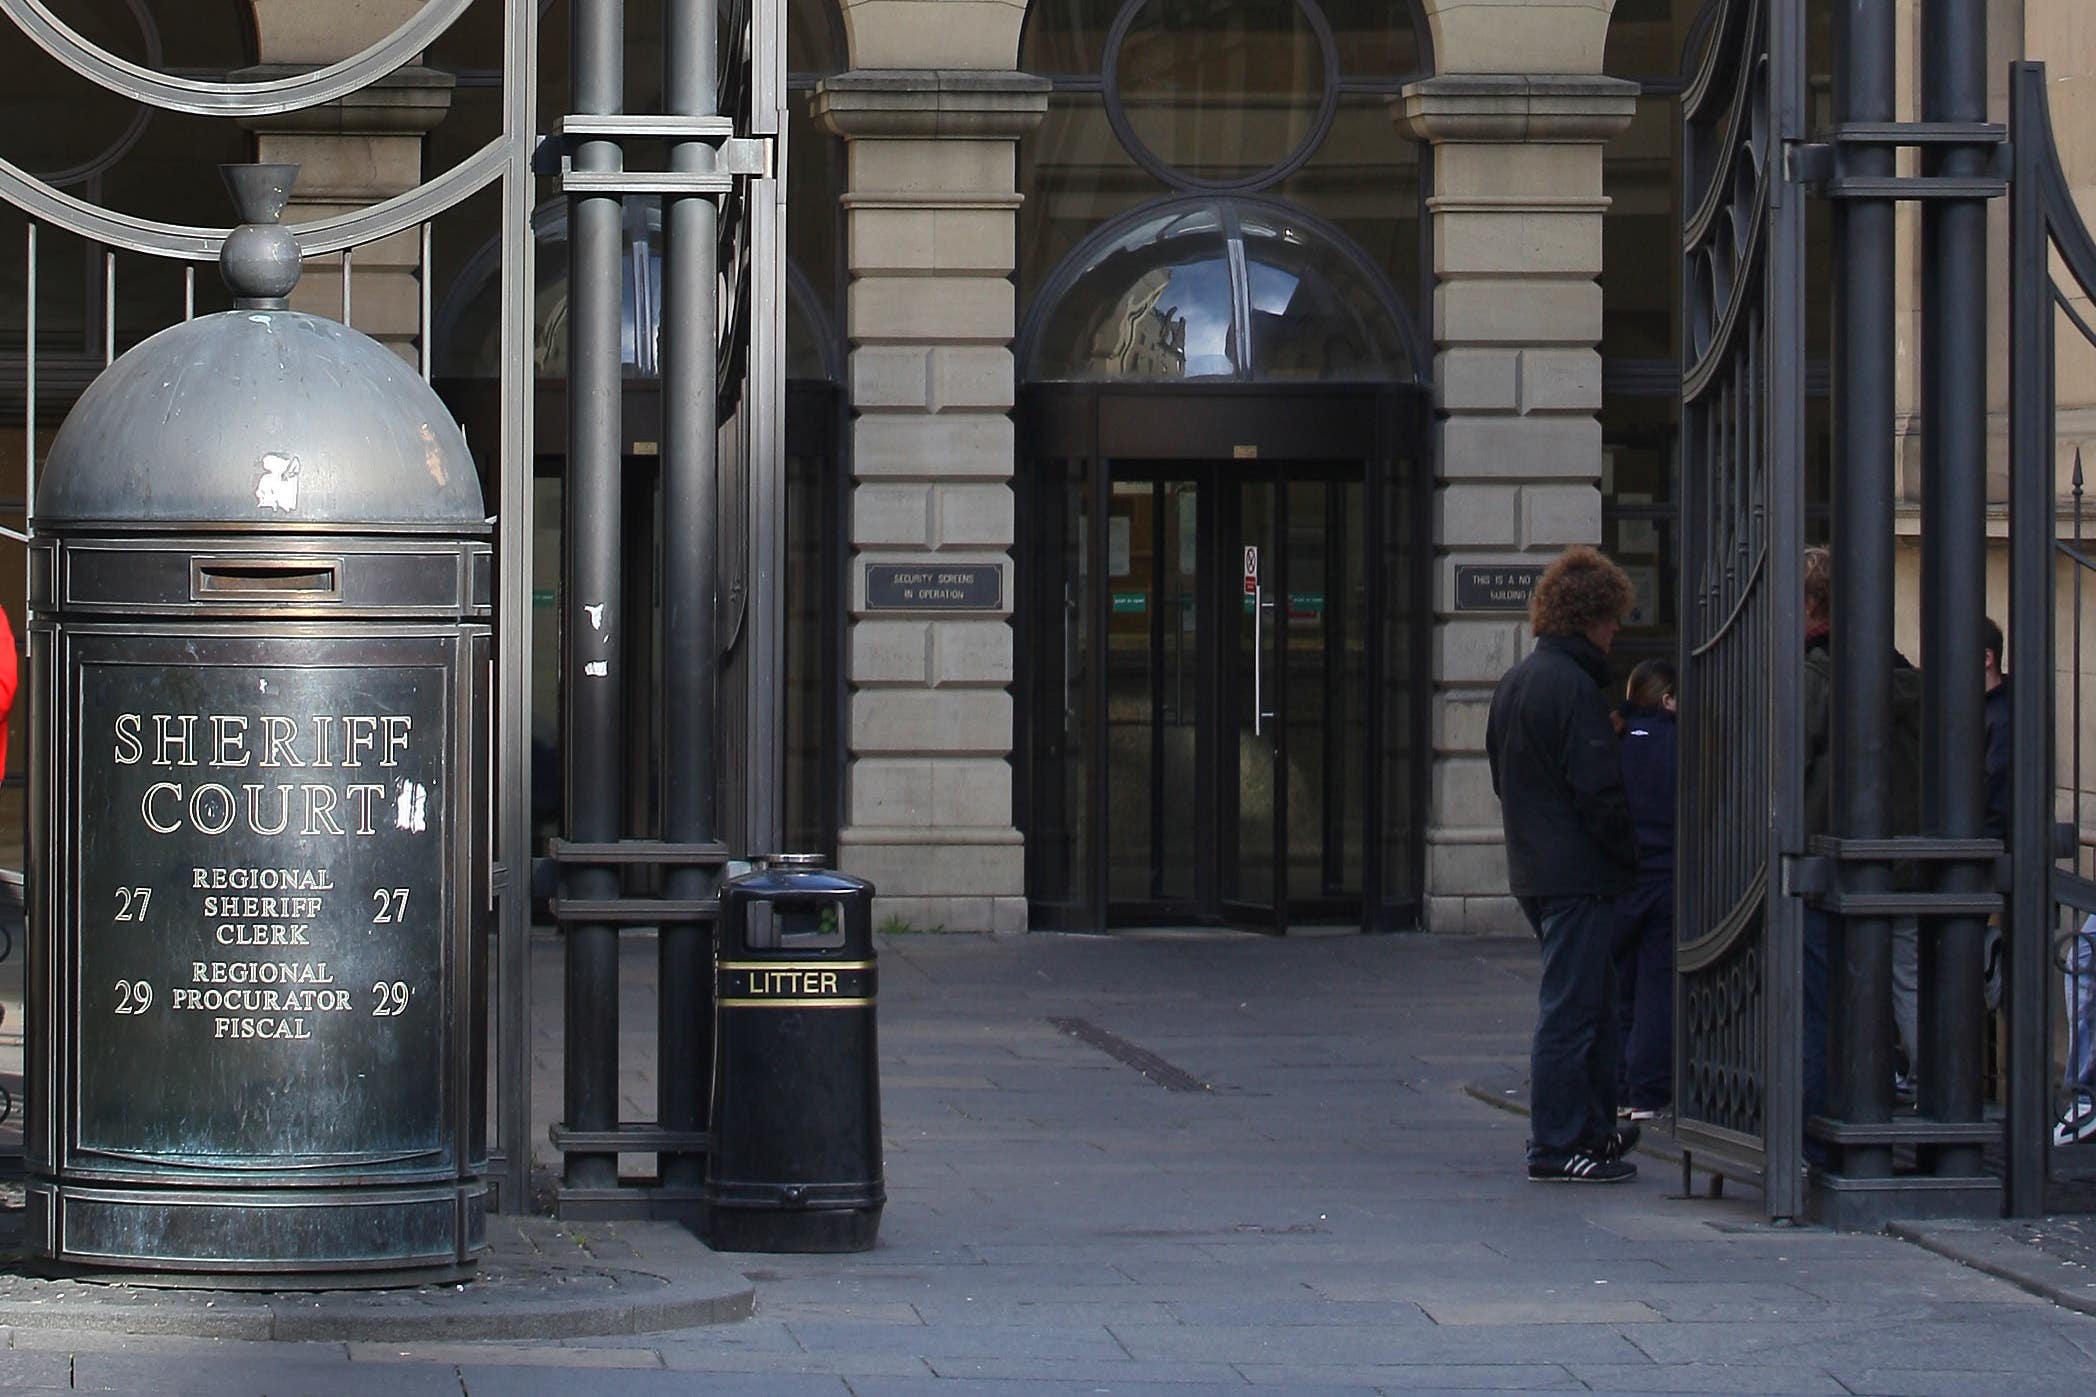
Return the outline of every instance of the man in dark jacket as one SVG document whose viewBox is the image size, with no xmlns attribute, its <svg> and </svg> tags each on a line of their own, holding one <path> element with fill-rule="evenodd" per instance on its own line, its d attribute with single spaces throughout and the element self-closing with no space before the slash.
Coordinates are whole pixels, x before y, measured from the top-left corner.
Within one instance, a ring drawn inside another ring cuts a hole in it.
<svg viewBox="0 0 2096 1397">
<path fill-rule="evenodd" d="M 1538 1180 L 1616 1182 L 1635 1177 L 1635 1166 L 1620 1157 L 1636 1140 L 1635 1128 L 1615 1129 L 1615 1096 L 1618 1050 L 1611 945 L 1616 899 L 1632 887 L 1638 864 L 1637 842 L 1604 687 L 1609 679 L 1605 657 L 1634 597 L 1623 571 L 1590 547 L 1571 548 L 1543 572 L 1529 609 L 1537 648 L 1502 678 L 1491 702 L 1486 741 L 1494 788 L 1502 804 L 1510 886 L 1541 941 L 1542 963 L 1538 1020 L 1532 1044 L 1529 1177 Z"/>
</svg>

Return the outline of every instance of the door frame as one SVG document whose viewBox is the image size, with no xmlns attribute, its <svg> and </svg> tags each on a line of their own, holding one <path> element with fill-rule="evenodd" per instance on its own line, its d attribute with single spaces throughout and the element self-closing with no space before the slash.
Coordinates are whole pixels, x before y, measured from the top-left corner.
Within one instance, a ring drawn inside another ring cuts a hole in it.
<svg viewBox="0 0 2096 1397">
<path fill-rule="evenodd" d="M 1141 461 L 1148 470 L 1174 463 L 1257 462 L 1286 480 L 1289 464 L 1359 463 L 1366 488 L 1369 615 L 1364 620 L 1367 736 L 1370 752 L 1383 753 L 1388 733 L 1410 745 L 1411 789 L 1397 794 L 1408 816 L 1399 868 L 1393 871 L 1385 844 L 1386 762 L 1370 760 L 1365 781 L 1361 926 L 1365 932 L 1416 928 L 1422 911 L 1431 719 L 1428 686 L 1432 597 L 1430 403 L 1426 385 L 1243 384 L 1143 385 L 1047 383 L 1022 388 L 1017 417 L 1022 446 L 1016 483 L 1020 521 L 1041 517 L 1049 484 L 1034 462 L 1081 461 L 1090 519 L 1106 519 L 1112 461 Z M 1106 586 L 1108 530 L 1095 526 L 1086 538 L 1088 576 L 1101 581 L 1088 595 L 1087 728 L 1083 885 L 1066 898 L 1048 898 L 1029 885 L 1030 924 L 1038 928 L 1096 932 L 1155 919 L 1115 921 L 1108 896 L 1104 664 L 1110 591 Z M 1035 543 L 1023 523 L 1016 538 L 1014 799 L 1016 823 L 1031 834 L 1035 780 L 1034 646 L 1031 630 L 1041 612 L 1032 565 Z M 1384 678 L 1399 666 L 1418 680 L 1419 696 L 1405 716 L 1389 713 Z M 1386 613 L 1401 582 L 1413 600 L 1410 617 L 1395 636 Z M 1410 541 L 1384 538 L 1392 495 L 1399 495 Z M 1406 578 L 1394 578 L 1380 566 L 1395 543 Z M 1281 899 L 1272 930 L 1286 933 L 1289 902 Z"/>
</svg>

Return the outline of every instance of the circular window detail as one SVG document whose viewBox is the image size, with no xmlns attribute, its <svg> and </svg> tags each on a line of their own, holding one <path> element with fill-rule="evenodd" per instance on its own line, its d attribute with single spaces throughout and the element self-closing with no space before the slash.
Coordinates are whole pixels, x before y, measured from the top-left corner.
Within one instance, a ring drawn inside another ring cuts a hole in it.
<svg viewBox="0 0 2096 1397">
<path fill-rule="evenodd" d="M 1134 158 L 1157 177 L 1178 188 L 1250 191 L 1283 179 L 1309 159 L 1331 124 L 1338 97 L 1338 64 L 1333 31 L 1312 0 L 1130 0 L 1119 13 L 1106 42 L 1102 82 L 1109 121 Z"/>
</svg>

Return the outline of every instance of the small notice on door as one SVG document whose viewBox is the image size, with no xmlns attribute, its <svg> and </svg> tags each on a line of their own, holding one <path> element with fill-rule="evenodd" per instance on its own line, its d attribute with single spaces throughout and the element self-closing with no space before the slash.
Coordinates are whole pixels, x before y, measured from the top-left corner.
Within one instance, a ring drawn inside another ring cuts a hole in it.
<svg viewBox="0 0 2096 1397">
<path fill-rule="evenodd" d="M 1526 611 L 1534 588 L 1544 569 L 1541 565 L 1459 565 L 1455 569 L 1455 610 L 1460 611 Z"/>
<path fill-rule="evenodd" d="M 909 565 L 870 563 L 865 565 L 865 606 L 872 610 L 977 610 L 994 611 L 1002 609 L 1002 568 L 996 563 Z"/>
</svg>

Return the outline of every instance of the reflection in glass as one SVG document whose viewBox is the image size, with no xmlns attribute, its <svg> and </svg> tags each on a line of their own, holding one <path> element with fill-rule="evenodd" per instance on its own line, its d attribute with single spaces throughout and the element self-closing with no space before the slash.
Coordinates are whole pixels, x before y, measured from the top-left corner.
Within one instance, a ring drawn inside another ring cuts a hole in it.
<svg viewBox="0 0 2096 1397">
<path fill-rule="evenodd" d="M 1239 365 L 1233 339 L 1230 272 L 1219 213 L 1212 207 L 1201 205 L 1148 217 L 1096 248 L 1079 280 L 1080 292 L 1064 297 L 1043 331 L 1041 360 L 1059 367 L 1046 376 L 1170 380 L 1234 375 Z"/>
<path fill-rule="evenodd" d="M 1089 521 L 1084 461 L 1038 461 L 1036 493 L 1033 497 L 1034 544 L 1029 584 L 1038 619 L 1033 630 L 1030 704 L 1033 714 L 1032 821 L 1026 833 L 1027 885 L 1030 897 L 1042 903 L 1079 904 L 1088 899 L 1090 871 L 1087 862 L 1089 831 L 1088 757 L 1093 749 L 1090 703 L 1090 608 L 1086 605 Z"/>
<path fill-rule="evenodd" d="M 1056 0 L 1035 6 L 1029 13 L 1025 70 L 1045 76 L 1095 74 L 1103 67 L 1105 39 L 1123 0 Z"/>
<path fill-rule="evenodd" d="M 1265 714 L 1275 711 L 1278 696 L 1268 685 L 1278 680 L 1276 657 L 1285 656 L 1282 622 L 1285 612 L 1276 591 L 1285 591 L 1285 580 L 1269 572 L 1270 581 L 1257 600 L 1247 595 L 1236 610 L 1237 630 L 1231 663 L 1235 721 L 1236 814 L 1234 847 L 1226 848 L 1221 884 L 1224 899 L 1267 908 L 1286 895 L 1275 865 L 1277 742 Z M 1245 547 L 1257 547 L 1264 558 L 1277 559 L 1277 489 L 1267 482 L 1244 481 L 1235 486 L 1236 535 L 1226 550 L 1226 556 L 1239 557 Z"/>
<path fill-rule="evenodd" d="M 1077 254 L 1072 274 L 1051 291 L 1056 297 L 1033 347 L 1026 375 L 1032 379 L 1172 381 L 1202 379 L 1337 381 L 1407 380 L 1414 376 L 1414 357 L 1404 337 L 1405 319 L 1362 256 L 1337 234 L 1298 215 L 1250 201 L 1176 203 L 1134 218 L 1125 228 L 1106 230 L 1093 250 Z"/>
<path fill-rule="evenodd" d="M 1198 181 L 1231 182 L 1251 177 L 1288 159 L 1312 136 L 1329 79 L 1321 46 L 1305 12 L 1292 0 L 1244 0 L 1222 7 L 1205 0 L 1148 0 L 1132 21 L 1117 53 L 1117 92 L 1136 140 L 1159 161 Z"/>
<path fill-rule="evenodd" d="M 1110 591 L 1107 645 L 1107 854 L 1110 901 L 1137 901 L 1151 896 L 1154 813 L 1152 777 L 1157 675 L 1151 644 L 1151 624 L 1160 602 L 1154 540 L 1158 485 L 1149 481 L 1115 481 L 1109 502 L 1107 585 Z"/>
</svg>

